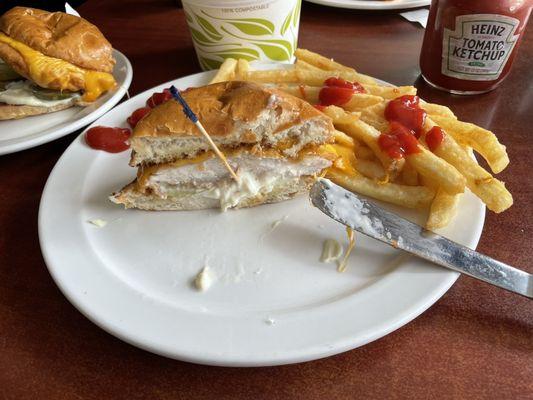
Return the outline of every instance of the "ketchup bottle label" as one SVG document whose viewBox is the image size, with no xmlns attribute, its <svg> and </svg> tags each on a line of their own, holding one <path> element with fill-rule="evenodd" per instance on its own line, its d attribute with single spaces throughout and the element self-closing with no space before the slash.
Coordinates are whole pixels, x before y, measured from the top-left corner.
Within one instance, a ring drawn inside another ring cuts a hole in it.
<svg viewBox="0 0 533 400">
<path fill-rule="evenodd" d="M 459 79 L 482 81 L 491 81 L 497 79 L 502 71 L 508 59 L 519 36 L 515 34 L 520 22 L 518 19 L 506 16 L 493 14 L 470 14 L 455 17 L 455 31 L 445 28 L 443 36 L 442 74 Z"/>
</svg>

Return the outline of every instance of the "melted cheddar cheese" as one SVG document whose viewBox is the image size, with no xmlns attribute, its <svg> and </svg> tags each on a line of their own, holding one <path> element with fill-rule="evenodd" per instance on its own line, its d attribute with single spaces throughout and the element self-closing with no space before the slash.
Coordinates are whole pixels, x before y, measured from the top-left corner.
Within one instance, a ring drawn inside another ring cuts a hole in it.
<svg viewBox="0 0 533 400">
<path fill-rule="evenodd" d="M 0 32 L 0 42 L 8 45 L 19 53 L 27 64 L 30 78 L 38 85 L 47 88 L 53 81 L 55 89 L 58 85 L 61 90 L 66 90 L 75 91 L 79 90 L 79 83 L 75 86 L 74 82 L 83 82 L 83 86 L 84 94 L 82 99 L 87 102 L 95 101 L 100 95 L 116 86 L 116 82 L 110 73 L 87 70 L 60 59 L 47 56 L 18 41 L 15 40 Z"/>
<path fill-rule="evenodd" d="M 352 148 L 343 145 L 337 144 L 327 144 L 320 147 L 321 151 L 336 155 L 336 158 L 333 162 L 332 168 L 340 170 L 347 174 L 353 176 L 358 174 L 355 167 L 357 161 L 356 160 L 355 154 Z"/>
<path fill-rule="evenodd" d="M 147 182 L 151 175 L 155 173 L 163 167 L 180 167 L 185 165 L 201 163 L 215 156 L 215 154 L 211 151 L 207 151 L 195 157 L 177 160 L 173 162 L 162 164 L 153 165 L 146 167 L 140 167 L 137 172 L 137 187 L 140 191 L 144 188 Z"/>
</svg>

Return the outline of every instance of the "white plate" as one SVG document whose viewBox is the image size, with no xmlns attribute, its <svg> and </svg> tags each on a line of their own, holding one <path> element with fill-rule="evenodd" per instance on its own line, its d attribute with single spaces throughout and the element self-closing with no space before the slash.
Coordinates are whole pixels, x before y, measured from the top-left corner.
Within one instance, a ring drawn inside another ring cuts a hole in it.
<svg viewBox="0 0 533 400">
<path fill-rule="evenodd" d="M 37 146 L 57 139 L 84 127 L 99 118 L 117 104 L 122 98 L 131 84 L 132 76 L 132 67 L 127 57 L 117 50 L 113 50 L 113 55 L 116 60 L 116 64 L 113 74 L 118 84 L 117 90 L 107 93 L 89 106 L 83 107 L 72 107 L 68 109 L 48 114 L 39 115 L 16 120 L 0 121 L 0 155 L 7 154 Z"/>
<path fill-rule="evenodd" d="M 457 279 L 457 273 L 435 266 L 360 235 L 347 272 L 337 273 L 334 265 L 318 262 L 324 238 L 334 238 L 346 242 L 344 228 L 311 206 L 306 196 L 281 203 L 222 213 L 216 210 L 187 212 L 147 212 L 123 209 L 107 200 L 108 195 L 133 179 L 136 171 L 128 165 L 129 153 L 111 154 L 90 149 L 80 135 L 65 152 L 50 175 L 43 194 L 39 214 L 39 235 L 42 252 L 53 278 L 66 296 L 83 314 L 110 333 L 141 348 L 173 358 L 206 364 L 234 366 L 261 366 L 301 362 L 340 353 L 377 339 L 409 322 L 439 299 Z M 444 232 L 448 237 L 472 248 L 478 243 L 484 221 L 484 205 L 468 192 L 462 200 L 458 217 Z M 100 125 L 124 125 L 125 118 L 135 109 L 142 106 L 151 93 L 174 84 L 181 89 L 206 84 L 214 72 L 205 72 L 166 83 L 124 102 L 94 123 Z M 219 278 L 207 292 L 196 292 L 190 282 L 205 263 L 206 259 Z M 110 222 L 103 228 L 97 228 L 86 221 L 97 218 Z M 288 216 L 274 231 L 270 231 L 273 222 Z"/>
<path fill-rule="evenodd" d="M 321 5 L 339 8 L 369 10 L 383 10 L 406 9 L 427 6 L 431 4 L 431 0 L 306 0 L 309 2 Z"/>
</svg>

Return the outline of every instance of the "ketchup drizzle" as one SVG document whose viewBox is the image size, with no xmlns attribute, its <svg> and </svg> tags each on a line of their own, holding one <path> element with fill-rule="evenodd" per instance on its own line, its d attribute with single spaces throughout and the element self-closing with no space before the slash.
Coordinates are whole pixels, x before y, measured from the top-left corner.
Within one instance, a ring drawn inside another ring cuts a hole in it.
<svg viewBox="0 0 533 400">
<path fill-rule="evenodd" d="M 419 107 L 420 100 L 418 96 L 409 95 L 405 95 L 392 100 L 388 103 L 384 113 L 386 118 L 389 122 L 389 132 L 381 134 L 378 140 L 379 147 L 392 158 L 399 159 L 409 155 L 417 153 L 421 151 L 418 140 L 422 132 L 427 113 Z"/>
<path fill-rule="evenodd" d="M 117 128 L 101 126 L 97 126 L 92 128 L 91 128 L 86 132 L 85 137 L 86 142 L 91 148 L 112 153 L 116 153 L 124 151 L 129 148 L 128 140 L 131 134 L 130 128 Z"/>
<path fill-rule="evenodd" d="M 350 82 L 338 77 L 330 77 L 324 82 L 324 86 L 319 93 L 319 104 L 323 106 L 327 106 L 331 105 L 340 106 L 349 102 L 355 93 L 364 93 L 366 92 L 363 86 L 356 82 Z"/>
<path fill-rule="evenodd" d="M 433 152 L 437 149 L 444 139 L 445 135 L 445 133 L 443 129 L 437 126 L 435 126 L 432 128 L 426 133 L 425 140 L 427 144 L 429 149 Z"/>
</svg>

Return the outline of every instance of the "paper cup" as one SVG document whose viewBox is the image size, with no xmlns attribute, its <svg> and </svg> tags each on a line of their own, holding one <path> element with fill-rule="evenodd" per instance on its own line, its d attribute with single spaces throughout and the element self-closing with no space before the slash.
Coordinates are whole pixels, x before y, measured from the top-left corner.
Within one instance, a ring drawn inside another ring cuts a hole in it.
<svg viewBox="0 0 533 400">
<path fill-rule="evenodd" d="M 226 58 L 241 58 L 251 61 L 259 60 L 273 62 L 293 62 L 297 43 L 301 4 L 301 0 L 236 0 L 232 1 L 208 0 L 182 0 L 183 6 L 199 62 L 203 70 L 217 69 Z"/>
</svg>

